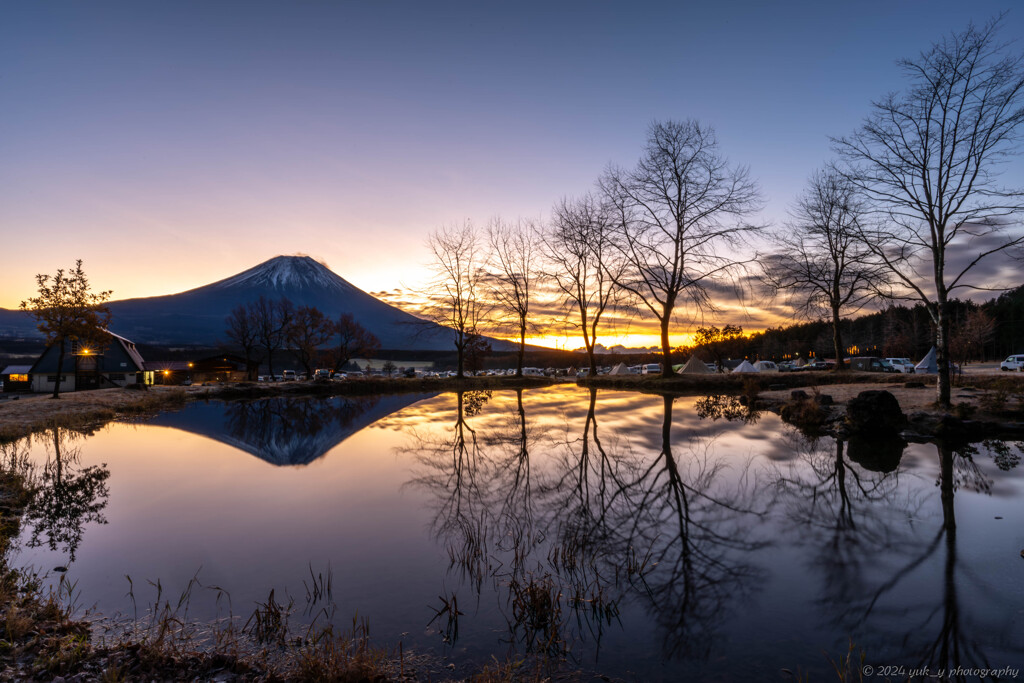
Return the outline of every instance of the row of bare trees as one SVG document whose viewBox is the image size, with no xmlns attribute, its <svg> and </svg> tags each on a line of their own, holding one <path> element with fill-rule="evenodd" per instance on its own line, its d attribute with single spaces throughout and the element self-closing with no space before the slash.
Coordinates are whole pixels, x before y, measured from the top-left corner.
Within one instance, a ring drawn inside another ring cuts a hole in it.
<svg viewBox="0 0 1024 683">
<path fill-rule="evenodd" d="M 378 339 L 361 325 L 349 314 L 342 314 L 334 321 L 314 306 L 295 306 L 288 298 L 270 299 L 262 296 L 258 299 L 235 307 L 226 320 L 225 334 L 230 341 L 243 351 L 251 380 L 255 365 L 266 361 L 269 374 L 273 376 L 274 354 L 282 350 L 292 353 L 310 378 L 316 365 L 325 361 L 337 372 L 353 358 L 371 355 L 381 348 Z"/>
<path fill-rule="evenodd" d="M 695 121 L 653 123 L 640 160 L 634 169 L 608 168 L 593 193 L 559 202 L 547 227 L 531 221 L 505 222 L 497 218 L 482 232 L 470 223 L 436 230 L 428 240 L 436 276 L 429 289 L 429 316 L 454 330 L 461 377 L 465 346 L 489 324 L 511 327 L 520 339 L 517 374 L 521 375 L 527 334 L 531 326 L 531 307 L 542 292 L 556 294 L 566 322 L 581 331 L 592 372 L 596 372 L 595 348 L 602 322 L 610 312 L 653 316 L 660 326 L 665 375 L 670 374 L 670 329 L 683 315 L 692 320 L 715 309 L 714 295 L 720 287 L 733 285 L 749 261 L 736 257 L 747 235 L 761 229 L 743 219 L 759 207 L 758 190 L 745 168 L 730 166 L 719 151 L 713 130 Z"/>
</svg>

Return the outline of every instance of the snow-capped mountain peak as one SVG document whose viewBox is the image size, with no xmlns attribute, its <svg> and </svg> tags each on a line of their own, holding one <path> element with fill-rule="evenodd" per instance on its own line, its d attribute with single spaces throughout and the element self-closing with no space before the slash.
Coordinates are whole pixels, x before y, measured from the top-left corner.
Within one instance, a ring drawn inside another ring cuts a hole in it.
<svg viewBox="0 0 1024 683">
<path fill-rule="evenodd" d="M 336 290 L 340 292 L 351 292 L 356 288 L 326 267 L 309 256 L 285 256 L 281 255 L 271 259 L 229 278 L 213 283 L 212 287 L 225 289 L 240 287 L 261 287 L 280 291 L 291 290 L 318 289 Z"/>
</svg>

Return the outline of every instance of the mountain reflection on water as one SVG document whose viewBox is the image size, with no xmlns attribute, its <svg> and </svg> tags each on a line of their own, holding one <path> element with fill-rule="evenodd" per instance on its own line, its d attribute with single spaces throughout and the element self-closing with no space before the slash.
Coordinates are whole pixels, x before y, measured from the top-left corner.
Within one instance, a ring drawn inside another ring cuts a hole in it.
<svg viewBox="0 0 1024 683">
<path fill-rule="evenodd" d="M 179 429 L 223 442 L 275 465 L 305 465 L 321 457 L 348 437 L 393 413 L 436 393 L 426 394 L 400 394 L 385 396 L 338 397 L 325 399 L 275 398 L 252 401 L 193 403 L 178 411 L 162 413 L 149 420 L 148 424 Z"/>
<path fill-rule="evenodd" d="M 674 397 L 572 388 L 374 398 L 194 404 L 141 426 L 119 425 L 77 442 L 77 469 L 106 465 L 97 507 L 68 524 L 29 524 L 63 531 L 48 538 L 76 538 L 77 552 L 61 543 L 26 542 L 19 559 L 47 566 L 68 562 L 81 594 L 106 614 L 124 610 L 124 589 L 108 579 L 125 573 L 183 587 L 201 566 L 200 578 L 229 590 L 235 605 L 252 605 L 274 587 L 298 596 L 311 567 L 332 567 L 339 616 L 370 615 L 376 639 L 478 663 L 517 652 L 636 680 L 762 680 L 799 667 L 817 680 L 831 671 L 826 656 L 844 654 L 850 639 L 866 651 L 866 663 L 922 668 L 1011 666 L 1024 660 L 1024 582 L 1020 582 L 1024 484 L 1020 444 L 994 441 L 971 445 L 849 443 L 829 438 L 810 438 L 730 397 Z M 35 462 L 52 469 L 58 440 L 38 439 L 29 446 Z M 308 464 L 298 468 L 267 468 L 251 455 L 275 464 Z"/>
</svg>

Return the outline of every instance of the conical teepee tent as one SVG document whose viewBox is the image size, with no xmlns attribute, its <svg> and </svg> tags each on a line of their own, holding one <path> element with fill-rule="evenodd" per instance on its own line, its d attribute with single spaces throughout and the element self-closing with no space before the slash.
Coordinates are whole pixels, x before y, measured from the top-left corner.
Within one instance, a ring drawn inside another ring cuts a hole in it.
<svg viewBox="0 0 1024 683">
<path fill-rule="evenodd" d="M 756 368 L 745 359 L 741 364 L 732 370 L 733 373 L 756 373 L 760 371 Z"/>
<path fill-rule="evenodd" d="M 936 347 L 933 346 L 926 356 L 915 366 L 915 374 L 938 374 L 936 352 Z"/>
<path fill-rule="evenodd" d="M 681 374 L 711 374 L 712 372 L 705 363 L 701 361 L 698 357 L 694 355 L 686 363 L 679 372 Z"/>
<path fill-rule="evenodd" d="M 794 367 L 804 367 L 807 363 L 806 359 L 801 358 L 797 358 L 793 363 Z"/>
<path fill-rule="evenodd" d="M 610 371 L 609 375 L 626 375 L 630 374 L 628 368 L 625 363 L 619 363 Z"/>
</svg>

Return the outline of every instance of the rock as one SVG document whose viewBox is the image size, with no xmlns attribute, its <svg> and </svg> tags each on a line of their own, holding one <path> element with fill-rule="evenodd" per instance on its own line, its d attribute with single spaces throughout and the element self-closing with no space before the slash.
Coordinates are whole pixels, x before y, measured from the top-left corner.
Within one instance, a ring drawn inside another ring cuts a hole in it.
<svg viewBox="0 0 1024 683">
<path fill-rule="evenodd" d="M 54 568 L 55 573 L 56 572 L 63 573 L 68 571 L 68 568 L 65 566 L 58 566 Z"/>
<path fill-rule="evenodd" d="M 792 390 L 791 393 L 791 399 L 796 400 L 805 400 L 809 398 L 809 396 L 807 392 L 803 390 Z"/>
<path fill-rule="evenodd" d="M 827 394 L 819 394 L 815 399 L 818 405 L 825 406 L 834 405 L 834 400 L 832 396 Z"/>
<path fill-rule="evenodd" d="M 877 438 L 898 433 L 907 423 L 907 419 L 901 409 L 897 400 L 890 392 L 883 390 L 868 390 L 861 393 L 847 402 L 846 421 L 851 433 L 856 434 L 867 434 Z"/>
</svg>

